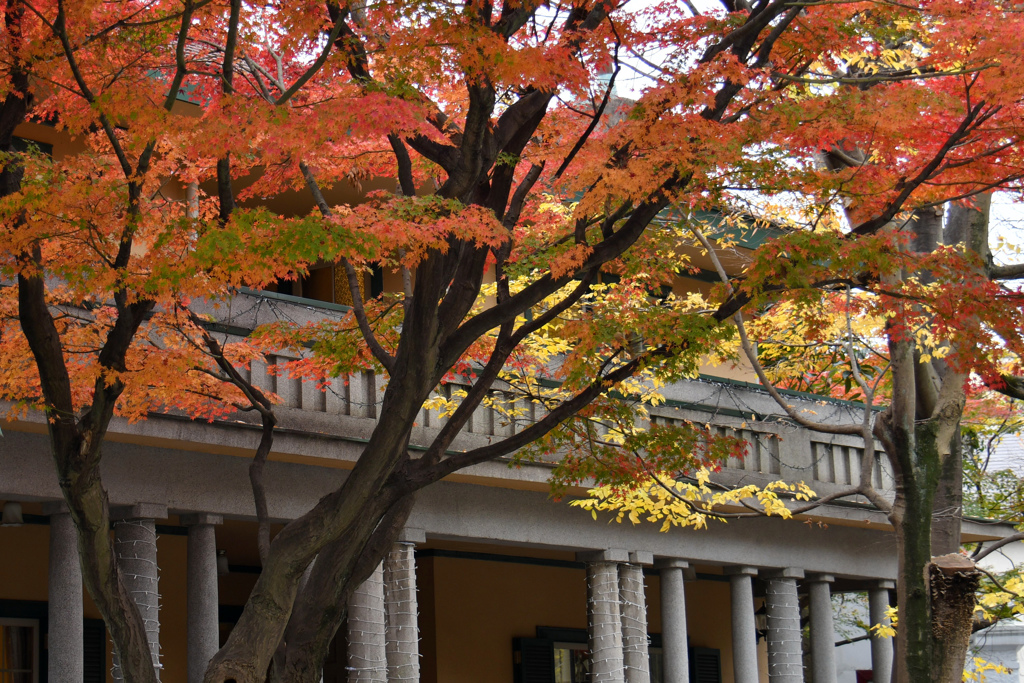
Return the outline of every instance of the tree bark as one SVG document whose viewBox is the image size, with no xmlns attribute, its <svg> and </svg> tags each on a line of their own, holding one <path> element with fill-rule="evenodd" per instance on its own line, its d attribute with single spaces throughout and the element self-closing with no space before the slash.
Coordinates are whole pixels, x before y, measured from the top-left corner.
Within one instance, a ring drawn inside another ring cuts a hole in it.
<svg viewBox="0 0 1024 683">
<path fill-rule="evenodd" d="M 414 500 L 413 495 L 408 495 L 394 504 L 381 521 L 366 544 L 361 548 L 343 537 L 324 549 L 314 565 L 310 578 L 298 596 L 293 614 L 286 633 L 286 663 L 281 679 L 289 683 L 317 683 L 321 680 L 324 658 L 345 616 L 348 600 L 355 588 L 368 578 L 380 562 L 380 555 L 386 553 L 398 538 L 409 516 Z"/>
<path fill-rule="evenodd" d="M 936 557 L 927 566 L 928 593 L 932 609 L 931 635 L 935 645 L 934 665 L 931 680 L 941 683 L 958 683 L 962 680 L 963 670 L 973 626 L 973 614 L 976 601 L 975 595 L 980 582 L 981 574 L 970 559 L 957 552 Z"/>
<path fill-rule="evenodd" d="M 239 683 L 261 683 L 286 628 L 296 602 L 298 581 L 315 556 L 343 537 L 351 547 L 341 549 L 345 565 L 358 556 L 392 506 L 411 491 L 403 491 L 402 482 L 391 479 L 402 462 L 408 460 L 409 437 L 420 408 L 440 378 L 438 366 L 440 318 L 444 308 L 434 305 L 413 305 L 408 310 L 383 401 L 380 418 L 359 460 L 341 488 L 323 498 L 311 511 L 286 526 L 273 540 L 267 561 L 242 614 L 224 647 L 211 662 L 205 680 L 209 683 L 232 681 Z M 417 268 L 417 302 L 440 301 L 448 287 L 460 252 L 454 248 L 446 255 L 434 253 Z M 385 546 L 377 562 L 384 558 Z"/>
</svg>

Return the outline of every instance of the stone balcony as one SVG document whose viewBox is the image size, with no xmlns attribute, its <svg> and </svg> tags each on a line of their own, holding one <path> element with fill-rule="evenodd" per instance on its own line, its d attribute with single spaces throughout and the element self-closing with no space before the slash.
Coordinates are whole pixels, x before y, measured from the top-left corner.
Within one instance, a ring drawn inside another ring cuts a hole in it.
<svg viewBox="0 0 1024 683">
<path fill-rule="evenodd" d="M 749 444 L 745 458 L 731 458 L 714 479 L 727 486 L 765 483 L 779 479 L 807 484 L 820 496 L 851 487 L 859 481 L 864 442 L 853 436 L 821 434 L 792 424 L 771 397 L 757 385 L 704 376 L 663 388 L 666 402 L 650 410 L 652 423 L 668 424 L 687 420 L 700 424 L 711 424 L 719 433 L 738 436 Z M 252 365 L 249 379 L 260 388 L 277 394 L 282 401 L 277 410 L 281 429 L 275 443 L 275 451 L 296 449 L 295 457 L 335 460 L 342 468 L 359 456 L 360 445 L 371 434 L 383 395 L 385 378 L 368 371 L 334 379 L 324 389 L 266 367 L 291 360 L 292 356 L 278 355 Z M 284 319 L 300 323 L 345 313 L 345 307 L 282 295 L 242 291 L 228 306 L 209 311 L 222 323 L 214 329 L 230 334 L 240 334 L 261 324 Z M 541 407 L 525 401 L 521 407 L 524 416 L 512 424 L 491 407 L 479 406 L 451 448 L 455 451 L 477 447 L 511 435 L 540 416 Z M 818 398 L 790 391 L 784 395 L 798 411 L 817 421 L 848 424 L 859 422 L 863 413 L 859 404 Z M 518 481 L 520 485 L 544 485 L 549 467 L 539 464 L 510 469 L 505 462 L 482 464 L 459 473 L 456 478 L 493 478 Z M 436 410 L 422 409 L 412 436 L 413 449 L 425 447 L 445 421 Z M 878 490 L 891 493 L 894 483 L 889 464 L 878 449 L 871 479 Z M 301 446 L 296 439 L 303 434 L 316 437 L 317 446 Z M 323 438 L 348 442 L 344 447 L 324 448 Z M 448 397 L 460 387 L 455 383 L 443 387 Z"/>
</svg>

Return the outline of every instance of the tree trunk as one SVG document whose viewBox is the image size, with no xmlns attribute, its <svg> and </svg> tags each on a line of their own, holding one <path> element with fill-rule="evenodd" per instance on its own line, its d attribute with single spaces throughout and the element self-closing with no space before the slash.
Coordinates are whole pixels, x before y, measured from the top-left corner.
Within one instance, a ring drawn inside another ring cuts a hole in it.
<svg viewBox="0 0 1024 683">
<path fill-rule="evenodd" d="M 962 449 L 958 422 L 956 431 L 957 436 L 950 445 L 950 454 L 943 462 L 933 503 L 931 549 L 932 555 L 945 555 L 958 552 L 961 544 L 961 533 L 963 510 L 963 482 Z"/>
<path fill-rule="evenodd" d="M 287 658 L 280 680 L 286 683 L 317 683 L 321 680 L 324 658 L 345 616 L 348 600 L 355 588 L 369 577 L 397 539 L 407 520 L 414 501 L 414 495 L 407 495 L 393 506 L 377 526 L 368 542 L 362 548 L 344 538 L 328 546 L 317 559 L 309 580 L 297 598 L 295 608 L 286 633 Z"/>
<path fill-rule="evenodd" d="M 205 676 L 205 682 L 264 683 L 273 656 L 284 635 L 296 601 L 299 580 L 312 560 L 338 539 L 345 539 L 339 550 L 341 581 L 347 581 L 359 549 L 366 545 L 378 524 L 391 506 L 383 493 L 374 487 L 346 486 L 339 491 L 328 496 L 309 513 L 289 525 L 274 538 L 268 560 L 239 620 L 226 643 L 210 663 Z M 317 571 L 315 566 L 305 590 L 309 590 Z M 341 527 L 341 534 L 336 534 L 335 529 Z"/>
<path fill-rule="evenodd" d="M 947 486 L 951 460 L 948 418 L 950 411 L 942 411 L 946 415 L 940 414 L 915 426 L 912 439 L 892 438 L 898 436 L 890 430 L 887 447 L 893 449 L 889 456 L 902 464 L 897 476 L 897 493 L 890 519 L 895 531 L 899 564 L 897 591 L 899 610 L 893 683 L 960 683 L 971 631 L 971 620 L 979 574 L 970 561 L 955 553 L 933 558 L 932 512 L 935 506 L 936 492 Z"/>
<path fill-rule="evenodd" d="M 898 485 L 897 497 L 890 518 L 894 526 L 898 558 L 897 600 L 899 612 L 893 673 L 893 683 L 932 683 L 933 642 L 931 636 L 931 603 L 925 583 L 926 568 L 931 560 L 930 540 L 931 496 L 911 481 L 907 487 Z"/>
<path fill-rule="evenodd" d="M 936 556 L 928 566 L 927 582 L 932 610 L 932 637 L 935 644 L 935 655 L 931 680 L 941 683 L 959 683 L 962 678 L 973 622 L 972 618 L 976 601 L 975 595 L 979 585 L 981 574 L 970 559 L 958 553 Z"/>
<path fill-rule="evenodd" d="M 437 306 L 414 305 L 409 307 L 381 409 L 381 416 L 361 456 L 341 488 L 325 496 L 311 511 L 290 523 L 274 538 L 267 560 L 239 620 L 225 644 L 211 662 L 205 677 L 206 683 L 263 683 L 271 660 L 286 631 L 296 601 L 299 579 L 316 556 L 342 537 L 350 544 L 342 548 L 341 569 L 314 567 L 309 583 L 326 587 L 329 581 L 318 582 L 317 575 L 333 570 L 334 581 L 347 584 L 355 562 L 392 506 L 410 492 L 402 490 L 395 471 L 408 459 L 408 443 L 415 419 L 424 401 L 440 379 L 438 375 L 439 318 L 444 311 Z M 458 253 L 429 257 L 417 270 L 417 301 L 439 301 L 451 280 Z M 460 321 L 465 313 L 458 313 L 455 321 Z M 387 553 L 383 548 L 377 562 Z"/>
</svg>

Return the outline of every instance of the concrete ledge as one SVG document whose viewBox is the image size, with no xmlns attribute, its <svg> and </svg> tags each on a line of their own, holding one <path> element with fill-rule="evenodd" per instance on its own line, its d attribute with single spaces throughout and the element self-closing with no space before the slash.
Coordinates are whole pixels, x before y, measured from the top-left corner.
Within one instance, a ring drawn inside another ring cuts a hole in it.
<svg viewBox="0 0 1024 683">
<path fill-rule="evenodd" d="M 110 511 L 110 519 L 116 521 L 136 519 L 166 519 L 168 516 L 168 506 L 164 504 L 140 502 L 132 505 L 111 506 Z"/>
<path fill-rule="evenodd" d="M 50 516 L 60 514 L 69 514 L 69 508 L 64 500 L 57 500 L 55 501 L 47 501 L 42 504 L 42 513 L 46 516 Z"/>
<path fill-rule="evenodd" d="M 411 544 L 423 544 L 426 540 L 426 534 L 425 530 L 417 528 L 405 527 L 399 534 L 397 542 Z"/>
<path fill-rule="evenodd" d="M 654 564 L 654 558 L 653 553 L 645 551 L 631 551 L 629 554 L 629 562 L 632 564 L 646 566 Z"/>
<path fill-rule="evenodd" d="M 733 566 L 727 566 L 723 568 L 723 574 L 730 576 L 742 575 L 754 577 L 758 576 L 759 569 L 756 567 L 745 565 L 735 565 Z"/>
<path fill-rule="evenodd" d="M 688 561 L 676 558 L 663 558 L 655 560 L 654 565 L 655 569 L 672 569 L 676 568 L 683 569 L 687 569 L 691 566 Z"/>
<path fill-rule="evenodd" d="M 810 583 L 833 583 L 835 580 L 835 575 L 824 573 L 808 573 L 805 580 Z"/>
<path fill-rule="evenodd" d="M 208 525 L 222 525 L 224 520 L 223 515 L 208 513 L 189 513 L 179 515 L 179 523 L 183 526 Z"/>
<path fill-rule="evenodd" d="M 805 577 L 805 573 L 803 569 L 790 567 L 791 568 L 768 569 L 761 571 L 761 577 L 767 579 L 785 578 L 798 579 L 802 579 Z"/>
<path fill-rule="evenodd" d="M 601 562 L 624 563 L 628 563 L 630 560 L 629 552 L 623 549 L 608 549 L 604 550 L 586 551 L 576 553 L 576 557 L 577 561 L 592 563 Z"/>
</svg>

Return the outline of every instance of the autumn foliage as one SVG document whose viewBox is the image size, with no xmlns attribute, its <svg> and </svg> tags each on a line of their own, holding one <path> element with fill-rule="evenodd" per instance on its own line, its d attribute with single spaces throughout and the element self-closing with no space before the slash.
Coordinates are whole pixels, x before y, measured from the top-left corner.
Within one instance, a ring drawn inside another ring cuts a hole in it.
<svg viewBox="0 0 1024 683">
<path fill-rule="evenodd" d="M 620 487 L 654 472 L 684 477 L 742 451 L 742 443 L 714 439 L 704 424 L 645 428 L 660 385 L 696 375 L 708 357 L 739 355 L 734 316 L 766 313 L 758 332 L 781 335 L 765 347 L 783 381 L 855 397 L 850 378 L 886 370 L 876 357 L 843 378 L 815 351 L 798 362 L 792 336 L 825 340 L 848 324 L 883 330 L 890 343 L 983 382 L 1010 382 L 1020 372 L 1020 297 L 1000 282 L 987 251 L 910 246 L 907 219 L 951 201 L 967 211 L 981 192 L 1014 188 L 1022 173 L 1022 15 L 995 0 L 819 3 L 729 0 L 703 10 L 683 0 L 632 7 L 599 0 L 348 3 L 331 0 L 266 3 L 232 0 L 6 0 L 0 51 L 0 219 L 3 225 L 0 300 L 0 389 L 12 416 L 44 412 L 64 493 L 79 530 L 85 578 L 132 680 L 154 681 L 138 619 L 110 551 L 105 496 L 99 474 L 103 438 L 114 415 L 137 421 L 171 409 L 204 420 L 255 409 L 264 423 L 263 459 L 273 438 L 275 397 L 253 389 L 243 372 L 255 358 L 289 349 L 299 358 L 277 370 L 313 383 L 371 368 L 389 379 L 376 429 L 347 483 L 261 548 L 264 570 L 236 631 L 211 666 L 207 680 L 261 681 L 270 664 L 281 679 L 314 681 L 351 587 L 374 566 L 408 513 L 413 492 L 461 468 L 507 454 L 558 460 L 561 486 L 589 480 Z M 346 316 L 300 324 L 281 320 L 240 335 L 224 326 L 237 291 L 281 286 L 329 263 L 354 299 Z M 698 211 L 756 216 L 780 235 L 751 252 L 722 231 L 712 249 L 691 217 Z M 454 437 L 479 405 L 490 405 L 516 429 L 490 446 L 452 453 Z M 407 449 L 417 413 L 425 404 L 444 415 L 447 423 L 415 459 Z M 739 253 L 720 288 L 700 296 L 695 280 L 714 251 Z M 357 295 L 374 268 L 402 282 L 376 297 Z M 299 578 L 319 553 L 309 584 L 299 591 Z"/>
</svg>

